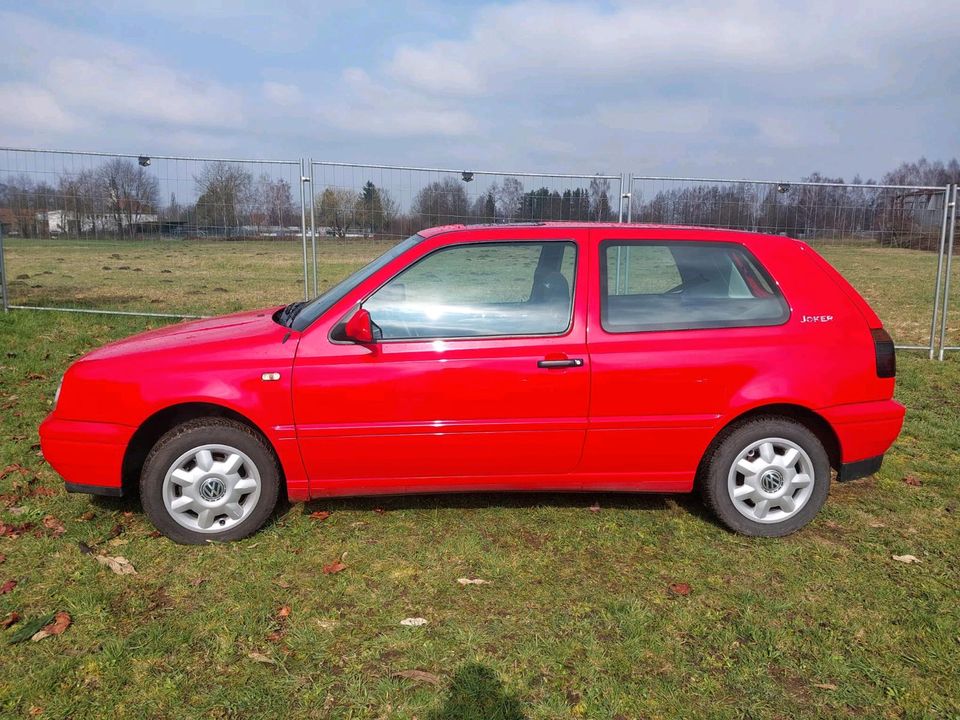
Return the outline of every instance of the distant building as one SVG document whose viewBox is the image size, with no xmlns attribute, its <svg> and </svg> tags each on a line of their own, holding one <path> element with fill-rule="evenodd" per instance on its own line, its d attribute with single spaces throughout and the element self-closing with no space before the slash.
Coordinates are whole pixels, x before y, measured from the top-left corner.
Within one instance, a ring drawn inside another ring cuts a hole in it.
<svg viewBox="0 0 960 720">
<path fill-rule="evenodd" d="M 41 233 L 53 235 L 64 233 L 74 234 L 79 233 L 116 232 L 134 227 L 140 228 L 145 224 L 153 224 L 158 222 L 159 218 L 158 214 L 135 200 L 122 202 L 118 211 L 110 212 L 84 212 L 73 210 L 48 210 L 37 213 L 37 218 Z"/>
</svg>

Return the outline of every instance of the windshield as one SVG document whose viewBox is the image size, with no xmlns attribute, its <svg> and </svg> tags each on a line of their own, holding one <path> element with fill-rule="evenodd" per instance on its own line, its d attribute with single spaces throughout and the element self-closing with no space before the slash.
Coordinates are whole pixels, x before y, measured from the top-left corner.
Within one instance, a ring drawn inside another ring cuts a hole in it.
<svg viewBox="0 0 960 720">
<path fill-rule="evenodd" d="M 308 303 L 298 311 L 291 324 L 292 329 L 302 331 L 326 312 L 352 289 L 399 256 L 422 241 L 423 237 L 419 235 L 414 235 L 396 245 L 364 267 L 358 270 Z"/>
</svg>

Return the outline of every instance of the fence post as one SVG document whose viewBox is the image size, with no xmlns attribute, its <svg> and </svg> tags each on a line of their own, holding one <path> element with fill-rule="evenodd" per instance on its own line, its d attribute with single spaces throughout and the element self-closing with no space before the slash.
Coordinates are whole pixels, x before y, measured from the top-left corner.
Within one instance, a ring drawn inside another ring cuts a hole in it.
<svg viewBox="0 0 960 720">
<path fill-rule="evenodd" d="M 9 313 L 9 306 L 7 280 L 4 258 L 4 251 L 3 232 L 2 225 L 0 225 L 0 296 L 2 296 L 2 304 L 4 313 Z"/>
<path fill-rule="evenodd" d="M 619 189 L 618 218 L 618 223 L 622 223 L 623 221 L 624 200 L 628 198 L 624 191 L 624 177 L 622 173 L 620 175 Z"/>
<path fill-rule="evenodd" d="M 308 263 L 306 233 L 306 215 L 305 192 L 305 186 L 309 179 L 305 174 L 304 159 L 300 158 L 300 189 L 301 211 L 301 226 L 303 266 L 304 297 L 305 301 L 309 301 L 309 286 Z"/>
<path fill-rule="evenodd" d="M 939 244 L 934 293 L 934 303 L 930 329 L 930 336 L 929 359 L 933 360 L 935 352 L 936 325 L 940 302 L 941 290 L 941 279 L 945 248 L 946 238 L 948 231 L 948 224 L 951 195 L 951 185 L 947 184 L 944 189 L 944 204 Z M 946 311 L 946 305 L 943 310 Z"/>
<path fill-rule="evenodd" d="M 315 298 L 319 295 L 318 286 L 317 242 L 316 235 L 315 210 L 315 203 L 316 203 L 314 183 L 314 164 L 312 158 L 308 159 L 309 165 L 310 201 L 310 219 L 311 239 L 313 270 L 313 294 Z"/>
<path fill-rule="evenodd" d="M 947 240 L 947 249 L 946 272 L 944 283 L 944 293 L 939 343 L 939 362 L 944 360 L 949 309 L 951 271 L 954 245 L 957 207 L 957 193 L 958 187 L 955 183 L 952 187 L 952 198 L 949 203 L 950 209 L 950 225 Z"/>
<path fill-rule="evenodd" d="M 631 224 L 632 220 L 633 194 L 634 184 L 634 177 L 632 173 L 628 173 L 628 188 L 627 192 L 628 196 L 627 205 L 627 222 Z"/>
</svg>

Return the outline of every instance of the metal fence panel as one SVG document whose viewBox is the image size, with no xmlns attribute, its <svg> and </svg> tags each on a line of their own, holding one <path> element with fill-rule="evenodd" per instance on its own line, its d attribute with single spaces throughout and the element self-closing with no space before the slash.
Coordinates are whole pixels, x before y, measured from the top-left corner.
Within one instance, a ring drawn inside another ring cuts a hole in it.
<svg viewBox="0 0 960 720">
<path fill-rule="evenodd" d="M 586 175 L 468 170 L 326 162 L 310 162 L 310 236 L 313 258 L 315 291 L 320 292 L 370 258 L 424 228 L 441 225 L 547 221 L 551 220 L 616 221 L 622 219 L 623 177 L 619 175 Z"/>
<path fill-rule="evenodd" d="M 850 280 L 877 311 L 896 340 L 898 348 L 924 350 L 932 356 L 934 349 L 940 272 L 943 256 L 948 189 L 944 187 L 880 185 L 632 176 L 629 190 L 630 200 L 628 216 L 632 221 L 728 228 L 789 236 L 808 242 Z"/>
<path fill-rule="evenodd" d="M 947 248 L 943 306 L 939 337 L 939 360 L 944 361 L 945 353 L 953 351 L 960 351 L 960 292 L 952 296 L 951 287 L 960 287 L 960 277 L 952 279 L 953 271 L 953 257 L 955 252 L 958 191 L 958 185 L 953 185 L 949 206 L 950 210 L 949 230 L 947 232 Z"/>
<path fill-rule="evenodd" d="M 301 161 L 259 161 L 13 149 L 0 147 L 0 229 L 4 234 L 7 287 L 10 307 L 181 317 L 212 314 L 287 302 L 305 294 L 302 261 L 304 239 L 300 193 Z"/>
</svg>

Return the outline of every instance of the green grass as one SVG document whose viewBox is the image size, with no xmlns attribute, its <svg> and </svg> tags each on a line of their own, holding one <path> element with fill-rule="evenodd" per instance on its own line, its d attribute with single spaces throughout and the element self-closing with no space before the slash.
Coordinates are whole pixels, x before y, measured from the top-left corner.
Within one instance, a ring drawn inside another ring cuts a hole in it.
<svg viewBox="0 0 960 720">
<path fill-rule="evenodd" d="M 59 376 L 76 354 L 160 321 L 19 311 L 0 316 L 0 468 L 19 462 L 29 471 L 0 479 L 0 523 L 37 523 L 18 539 L 0 537 L 0 581 L 16 579 L 16 589 L 0 596 L 0 618 L 15 610 L 28 619 L 65 609 L 74 622 L 62 636 L 12 646 L 0 630 L 0 717 L 115 718 L 669 718 L 960 717 L 960 522 L 960 357 L 941 364 L 901 352 L 898 397 L 909 406 L 906 428 L 877 477 L 833 487 L 827 505 L 809 529 L 783 540 L 748 539 L 724 532 L 692 497 L 591 494 L 433 496 L 326 501 L 280 508 L 267 528 L 248 540 L 224 546 L 182 547 L 155 536 L 135 500 L 111 501 L 68 495 L 37 453 L 36 427 L 47 411 Z M 139 574 L 119 577 L 79 550 L 78 541 L 130 560 Z M 321 273 L 332 280 L 363 260 L 340 252 Z M 48 514 L 64 522 L 66 534 L 55 538 L 40 522 Z M 438 684 L 394 676 L 412 668 L 437 675 Z M 430 620 L 423 628 L 402 627 L 399 621 L 416 615 Z M 323 566 L 343 557 L 347 570 L 324 576 Z M 460 586 L 455 580 L 468 575 L 491 581 L 488 585 Z M 689 596 L 673 595 L 668 586 L 680 582 L 691 585 Z M 908 566 L 891 559 L 913 554 L 922 561 Z M 333 513 L 323 522 L 308 517 L 320 509 Z M 124 529 L 116 540 L 105 540 L 117 524 Z M 276 616 L 284 604 L 292 609 L 286 621 Z M 894 292 L 911 294 L 901 279 Z"/>
</svg>

